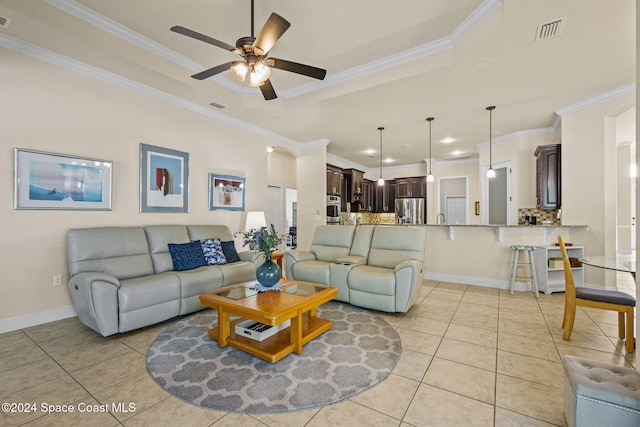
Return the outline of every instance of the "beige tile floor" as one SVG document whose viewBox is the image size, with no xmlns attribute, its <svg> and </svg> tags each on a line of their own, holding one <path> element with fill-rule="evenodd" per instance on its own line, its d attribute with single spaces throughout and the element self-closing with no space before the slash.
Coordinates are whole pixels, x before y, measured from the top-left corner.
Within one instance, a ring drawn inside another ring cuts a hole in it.
<svg viewBox="0 0 640 427">
<path fill-rule="evenodd" d="M 402 335 L 403 354 L 393 373 L 379 385 L 349 400 L 320 409 L 273 415 L 253 415 L 217 412 L 190 405 L 171 396 L 159 388 L 146 372 L 145 357 L 147 349 L 166 324 L 112 337 L 104 338 L 85 327 L 75 318 L 68 319 L 0 335 L 0 401 L 21 404 L 36 404 L 35 411 L 21 414 L 0 412 L 0 425 L 59 426 L 329 426 L 535 426 L 564 425 L 561 355 L 570 354 L 638 368 L 640 359 L 637 354 L 625 354 L 623 342 L 617 339 L 616 314 L 579 308 L 571 341 L 562 341 L 561 332 L 564 294 L 542 295 L 537 301 L 531 292 L 519 292 L 512 296 L 507 291 L 448 283 L 425 281 L 420 302 L 406 314 L 382 315 Z M 116 413 L 78 411 L 82 408 L 99 410 L 112 403 L 134 404 L 136 408 Z M 71 405 L 75 412 L 45 415 L 43 405 Z M 618 286 L 623 290 L 635 293 L 635 286 L 629 275 L 620 274 Z"/>
</svg>

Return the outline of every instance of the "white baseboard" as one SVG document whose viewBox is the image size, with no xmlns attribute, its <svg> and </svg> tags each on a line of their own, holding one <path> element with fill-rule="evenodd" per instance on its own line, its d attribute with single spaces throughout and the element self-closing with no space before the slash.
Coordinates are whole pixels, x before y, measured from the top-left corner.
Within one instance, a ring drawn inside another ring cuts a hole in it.
<svg viewBox="0 0 640 427">
<path fill-rule="evenodd" d="M 467 276 L 463 276 L 441 273 L 426 272 L 424 278 L 429 280 L 440 281 L 455 283 L 493 288 L 502 289 L 508 289 L 509 283 L 508 281 Z M 516 282 L 515 290 L 528 290 L 526 284 L 522 283 Z"/>
<path fill-rule="evenodd" d="M 0 333 L 4 333 L 35 326 L 75 316 L 77 315 L 72 305 L 41 312 L 29 314 L 8 319 L 0 320 Z"/>
<path fill-rule="evenodd" d="M 504 280 L 500 280 L 467 276 L 462 276 L 440 273 L 425 272 L 424 278 L 428 280 L 448 282 L 461 284 L 501 289 L 509 289 L 509 282 Z M 607 290 L 617 291 L 618 290 L 615 286 L 611 287 L 605 287 L 585 282 L 584 287 L 592 289 Z M 515 291 L 531 291 L 531 286 L 529 283 L 519 282 L 515 282 Z"/>
</svg>

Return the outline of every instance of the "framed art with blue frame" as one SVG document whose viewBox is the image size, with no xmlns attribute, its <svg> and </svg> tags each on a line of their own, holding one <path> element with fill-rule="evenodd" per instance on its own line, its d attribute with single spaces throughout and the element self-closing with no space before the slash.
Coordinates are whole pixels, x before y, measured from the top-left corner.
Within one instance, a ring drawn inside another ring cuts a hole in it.
<svg viewBox="0 0 640 427">
<path fill-rule="evenodd" d="M 112 162 L 108 161 L 82 157 L 14 148 L 14 209 L 91 210 L 111 210 L 112 190 Z"/>
<path fill-rule="evenodd" d="M 245 190 L 246 178 L 210 173 L 209 176 L 209 210 L 236 210 L 243 211 L 245 207 Z"/>
<path fill-rule="evenodd" d="M 144 144 L 140 144 L 140 212 L 160 212 L 183 213 L 189 212 L 189 153 Z"/>
</svg>

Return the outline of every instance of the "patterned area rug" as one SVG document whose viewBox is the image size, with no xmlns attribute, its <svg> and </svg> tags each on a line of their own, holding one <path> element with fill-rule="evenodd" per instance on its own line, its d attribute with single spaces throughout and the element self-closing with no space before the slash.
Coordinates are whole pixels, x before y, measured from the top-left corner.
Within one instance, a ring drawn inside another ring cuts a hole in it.
<svg viewBox="0 0 640 427">
<path fill-rule="evenodd" d="M 347 399 L 375 385 L 388 376 L 397 363 L 401 352 L 401 340 L 395 329 L 379 317 L 365 310 L 337 302 L 330 302 L 318 308 L 318 316 L 334 321 L 331 329 L 305 345 L 301 355 L 292 353 L 273 365 L 232 347 L 219 348 L 216 341 L 210 339 L 206 333 L 217 321 L 217 312 L 209 309 L 188 317 L 169 327 L 157 337 L 147 353 L 147 369 L 156 382 L 167 392 L 194 405 L 227 412 L 270 413 L 309 409 L 326 405 Z"/>
</svg>

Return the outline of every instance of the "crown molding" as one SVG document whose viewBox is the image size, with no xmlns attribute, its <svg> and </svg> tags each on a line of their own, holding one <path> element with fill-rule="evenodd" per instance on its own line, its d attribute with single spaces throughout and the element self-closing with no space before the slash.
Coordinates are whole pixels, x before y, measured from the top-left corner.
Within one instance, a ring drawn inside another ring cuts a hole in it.
<svg viewBox="0 0 640 427">
<path fill-rule="evenodd" d="M 549 127 L 547 128 L 541 128 L 528 130 L 518 131 L 492 139 L 492 144 L 497 144 L 505 142 L 515 138 L 536 135 L 540 135 L 556 133 L 557 129 L 553 127 Z M 479 151 L 489 146 L 489 140 L 484 142 L 476 145 L 476 150 Z"/>
<path fill-rule="evenodd" d="M 297 87 L 279 92 L 278 97 L 285 99 L 290 99 L 355 79 L 360 79 L 366 75 L 434 54 L 443 50 L 453 48 L 502 4 L 502 0 L 484 0 L 480 6 L 476 9 L 448 36 L 392 55 L 333 74 L 328 75 L 323 81 L 316 81 L 304 84 Z M 83 20 L 126 41 L 151 52 L 175 64 L 194 72 L 202 70 L 206 67 L 180 54 L 81 4 L 74 0 L 43 0 L 51 5 Z M 256 91 L 218 75 L 211 78 L 218 84 L 242 96 L 260 96 Z"/>
<path fill-rule="evenodd" d="M 167 47 L 150 39 L 111 19 L 73 0 L 43 0 L 51 5 L 77 17 L 96 27 L 108 32 L 128 42 L 148 51 L 184 68 L 193 72 L 200 71 L 208 67 L 202 65 Z M 256 95 L 254 91 L 249 91 L 245 88 L 221 76 L 214 76 L 210 78 L 220 85 L 240 95 Z"/>
<path fill-rule="evenodd" d="M 302 148 L 304 144 L 268 130 L 223 114 L 208 107 L 197 104 L 110 72 L 104 70 L 19 39 L 0 33 L 0 46 L 64 68 L 149 97 L 202 115 L 268 138 L 296 149 Z"/>
<path fill-rule="evenodd" d="M 554 112 L 560 117 L 562 117 L 573 113 L 596 105 L 605 102 L 615 99 L 622 96 L 635 94 L 636 88 L 636 83 L 634 82 L 614 89 L 565 107 L 559 109 Z"/>
</svg>

